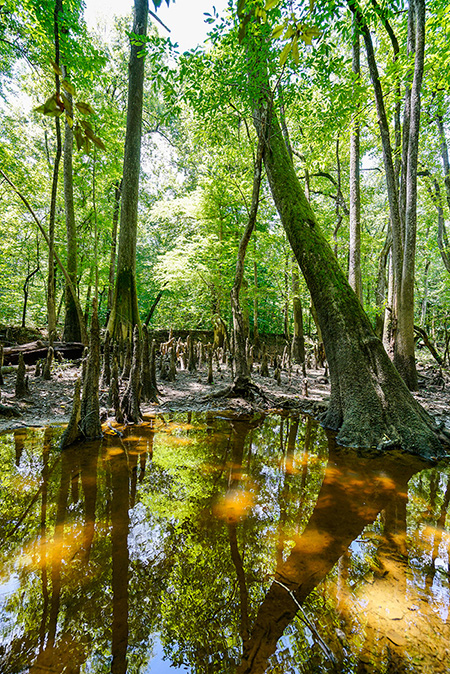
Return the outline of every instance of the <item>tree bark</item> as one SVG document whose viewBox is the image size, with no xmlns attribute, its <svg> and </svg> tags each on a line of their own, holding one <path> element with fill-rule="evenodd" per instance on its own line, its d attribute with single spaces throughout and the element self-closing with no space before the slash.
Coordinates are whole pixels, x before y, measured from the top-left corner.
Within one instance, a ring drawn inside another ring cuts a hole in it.
<svg viewBox="0 0 450 674">
<path fill-rule="evenodd" d="M 259 202 L 259 195 L 262 176 L 262 165 L 265 142 L 267 110 L 263 110 L 258 130 L 258 143 L 255 161 L 251 204 L 247 224 L 239 245 L 236 267 L 235 276 L 231 293 L 231 304 L 233 319 L 234 343 L 235 375 L 233 387 L 237 390 L 245 390 L 251 381 L 246 353 L 246 339 L 244 319 L 239 302 L 239 295 L 243 277 L 246 251 L 252 233 L 255 226 Z"/>
<path fill-rule="evenodd" d="M 121 212 L 116 281 L 112 309 L 108 324 L 108 330 L 114 338 L 126 337 L 131 339 L 134 326 L 140 324 L 138 308 L 136 281 L 136 250 L 140 161 L 142 126 L 143 91 L 144 75 L 144 58 L 138 54 L 143 50 L 141 45 L 132 44 L 129 65 L 127 124 L 124 155 Z M 133 34 L 145 37 L 147 32 L 148 0 L 135 0 L 134 11 Z"/>
<path fill-rule="evenodd" d="M 407 74 L 405 85 L 401 179 L 400 192 L 398 185 L 398 167 L 394 163 L 389 127 L 381 83 L 372 40 L 368 26 L 355 0 L 348 0 L 349 6 L 354 15 L 365 43 L 369 70 L 374 92 L 382 145 L 390 213 L 392 236 L 392 257 L 394 286 L 390 335 L 391 343 L 387 350 L 391 353 L 395 364 L 401 375 L 411 390 L 417 390 L 417 374 L 415 364 L 414 337 L 414 280 L 416 228 L 417 180 L 418 139 L 420 116 L 420 92 L 423 75 L 425 27 L 425 7 L 424 0 L 413 0 L 409 6 L 408 29 L 408 46 L 409 52 L 415 51 L 412 85 L 408 82 L 411 72 Z M 397 53 L 392 31 L 390 35 L 396 59 Z M 396 121 L 395 129 L 396 137 L 396 149 L 398 142 L 398 126 Z"/>
<path fill-rule="evenodd" d="M 51 194 L 49 221 L 49 239 L 48 262 L 47 295 L 48 332 L 50 341 L 56 333 L 56 313 L 54 260 L 55 242 L 55 228 L 56 204 L 59 169 L 62 152 L 60 121 L 57 115 L 55 121 L 56 145 L 56 152 L 54 161 Z M 60 57 L 59 34 L 59 15 L 62 11 L 62 0 L 56 0 L 54 11 L 54 27 L 55 61 L 56 65 L 59 66 Z M 58 74 L 55 72 L 55 82 L 57 96 L 60 92 L 60 82 Z"/>
<path fill-rule="evenodd" d="M 114 293 L 114 282 L 116 262 L 117 237 L 120 209 L 120 202 L 122 181 L 117 180 L 114 186 L 114 203 L 112 223 L 110 261 L 109 268 L 108 287 L 107 310 L 107 317 L 109 318 L 112 308 Z"/>
<path fill-rule="evenodd" d="M 400 290 L 398 294 L 397 317 L 397 336 L 394 355 L 394 363 L 411 391 L 418 388 L 414 349 L 414 286 L 417 219 L 417 172 L 421 106 L 420 93 L 422 84 L 424 65 L 425 39 L 425 0 L 416 0 L 410 4 L 410 14 L 414 10 L 415 55 L 413 80 L 410 95 L 410 105 L 408 130 L 408 142 L 406 176 L 405 215 L 403 262 Z M 406 130 L 404 126 L 404 136 Z"/>
<path fill-rule="evenodd" d="M 292 263 L 292 282 L 293 304 L 293 337 L 291 347 L 291 353 L 293 361 L 298 364 L 304 364 L 305 360 L 305 350 L 303 326 L 303 318 L 300 294 L 300 285 L 297 261 L 296 262 L 295 256 Z"/>
<path fill-rule="evenodd" d="M 64 189 L 65 215 L 67 243 L 67 261 L 66 268 L 74 288 L 77 289 L 77 238 L 75 218 L 73 186 L 73 133 L 66 116 L 65 123 L 64 150 L 63 161 Z M 78 342 L 81 341 L 81 331 L 76 304 L 75 303 L 70 289 L 66 282 L 65 297 L 65 318 L 63 336 L 64 341 Z M 72 97 L 67 91 L 65 95 L 70 104 L 68 112 L 72 118 Z M 65 77 L 67 75 L 64 68 Z"/>
<path fill-rule="evenodd" d="M 358 104 L 352 119 L 352 126 L 350 138 L 350 207 L 349 230 L 349 282 L 362 304 L 361 252 L 360 209 L 360 136 L 359 113 L 359 106 Z M 359 80 L 360 74 L 360 45 L 358 29 L 356 23 L 356 19 L 354 16 L 353 23 L 352 54 L 352 69 L 355 79 L 355 83 Z"/>
</svg>

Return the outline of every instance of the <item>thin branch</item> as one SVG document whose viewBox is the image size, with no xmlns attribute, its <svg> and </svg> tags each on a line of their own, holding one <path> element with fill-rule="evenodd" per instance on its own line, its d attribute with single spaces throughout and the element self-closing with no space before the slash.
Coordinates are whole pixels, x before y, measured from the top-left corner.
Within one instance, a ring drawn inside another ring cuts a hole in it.
<svg viewBox="0 0 450 674">
<path fill-rule="evenodd" d="M 82 334 L 82 338 L 83 342 L 87 342 L 87 337 L 83 313 L 74 287 L 71 279 L 61 260 L 55 250 L 53 250 L 54 257 L 64 276 L 75 303 L 80 323 Z M 21 200 L 31 215 L 44 238 L 49 248 L 50 248 L 50 240 L 48 234 L 42 226 L 36 214 L 26 198 L 19 190 L 1 168 L 0 173 L 13 190 Z"/>
<path fill-rule="evenodd" d="M 162 26 L 170 33 L 171 33 L 171 31 L 161 20 L 158 16 L 149 9 L 148 10 L 149 14 Z"/>
</svg>

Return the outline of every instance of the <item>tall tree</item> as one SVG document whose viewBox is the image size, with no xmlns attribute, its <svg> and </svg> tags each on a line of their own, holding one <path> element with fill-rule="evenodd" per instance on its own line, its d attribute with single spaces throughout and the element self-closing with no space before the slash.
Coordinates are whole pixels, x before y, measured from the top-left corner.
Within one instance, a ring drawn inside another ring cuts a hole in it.
<svg viewBox="0 0 450 674">
<path fill-rule="evenodd" d="M 415 364 L 414 341 L 414 280 L 416 237 L 417 181 L 418 145 L 420 118 L 420 94 L 423 76 L 425 47 L 425 0 L 412 0 L 409 5 L 408 14 L 408 56 L 414 55 L 414 65 L 412 71 L 408 68 L 405 83 L 405 98 L 403 128 L 403 140 L 400 190 L 398 184 L 398 173 L 395 166 L 387 112 L 372 37 L 367 23 L 357 3 L 353 0 L 348 1 L 364 39 L 369 70 L 373 86 L 382 144 L 390 211 L 390 223 L 392 231 L 392 249 L 394 284 L 392 311 L 392 328 L 391 335 L 393 360 L 402 377 L 412 391 L 417 389 L 417 373 Z M 393 32 L 387 20 L 383 15 L 383 23 L 391 36 Z"/>
<path fill-rule="evenodd" d="M 65 214 L 67 243 L 67 270 L 74 288 L 77 289 L 77 238 L 74 203 L 73 176 L 73 131 L 68 119 L 69 115 L 73 120 L 73 104 L 71 92 L 65 92 L 68 109 L 65 117 L 64 134 L 63 165 Z M 65 341 L 72 342 L 81 341 L 81 329 L 76 305 L 70 289 L 66 283 L 65 296 L 65 319 L 63 337 Z M 67 78 L 67 70 L 63 68 L 64 77 Z"/>
<path fill-rule="evenodd" d="M 337 430 L 337 441 L 345 445 L 389 447 L 398 444 L 414 452 L 429 456 L 439 454 L 442 450 L 436 435 L 433 421 L 411 395 L 385 351 L 324 237 L 302 189 L 286 146 L 277 117 L 273 112 L 268 132 L 269 141 L 264 154 L 264 162 L 273 198 L 293 251 L 302 271 L 316 309 L 330 369 L 331 395 L 329 407 L 324 419 L 325 426 Z M 258 90 L 260 105 L 269 107 L 271 88 L 268 73 L 268 56 L 266 30 L 263 25 L 259 34 L 255 29 L 247 38 L 248 62 L 252 65 L 249 74 L 249 86 Z M 247 14 L 240 12 L 241 26 L 253 18 L 249 9 Z M 257 111 L 254 118 L 257 125 L 260 117 Z"/>
<path fill-rule="evenodd" d="M 136 252 L 139 180 L 141 147 L 144 76 L 144 58 L 142 54 L 142 45 L 147 34 L 148 0 L 135 0 L 132 35 L 140 38 L 132 37 L 129 64 L 127 119 L 122 182 L 119 242 L 118 247 L 116 280 L 112 307 L 107 330 L 113 335 L 131 338 L 134 325 L 140 325 L 136 283 Z"/>
</svg>

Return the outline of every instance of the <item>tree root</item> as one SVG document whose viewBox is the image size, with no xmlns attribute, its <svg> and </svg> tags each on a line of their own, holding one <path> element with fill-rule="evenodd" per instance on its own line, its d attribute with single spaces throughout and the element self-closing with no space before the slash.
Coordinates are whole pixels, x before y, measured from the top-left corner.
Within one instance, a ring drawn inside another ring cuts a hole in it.
<svg viewBox="0 0 450 674">
<path fill-rule="evenodd" d="M 206 399 L 211 398 L 240 398 L 253 401 L 257 395 L 266 403 L 271 403 L 271 401 L 259 386 L 248 380 L 244 380 L 236 379 L 231 385 L 207 397 Z"/>
</svg>

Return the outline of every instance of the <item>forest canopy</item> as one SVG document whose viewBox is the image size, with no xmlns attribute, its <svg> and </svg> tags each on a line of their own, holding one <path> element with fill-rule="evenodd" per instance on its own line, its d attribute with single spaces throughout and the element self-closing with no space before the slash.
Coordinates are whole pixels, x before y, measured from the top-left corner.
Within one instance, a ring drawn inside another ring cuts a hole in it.
<svg viewBox="0 0 450 674">
<path fill-rule="evenodd" d="M 152 19 L 146 44 L 143 131 L 136 266 L 140 316 L 144 320 L 158 292 L 164 287 L 164 294 L 151 320 L 155 327 L 209 328 L 215 312 L 229 320 L 229 295 L 234 269 L 234 261 L 251 194 L 251 159 L 255 141 L 248 98 L 243 82 L 246 77 L 235 7 L 231 6 L 225 17 L 205 16 L 211 27 L 211 38 L 204 48 L 180 55 L 159 23 Z M 389 210 L 375 102 L 362 48 L 360 75 L 352 72 L 352 13 L 346 4 L 316 2 L 312 8 L 299 4 L 295 21 L 305 27 L 306 36 L 287 38 L 293 24 L 282 2 L 256 3 L 274 28 L 271 50 L 273 77 L 277 77 L 277 109 L 282 109 L 297 172 L 308 185 L 310 202 L 345 271 L 349 256 L 349 191 L 350 135 L 355 112 L 359 121 L 361 153 L 361 292 L 365 309 L 374 324 L 381 319 L 387 300 L 387 291 L 380 297 L 380 274 L 387 275 L 386 237 L 388 233 Z M 82 145 L 73 155 L 73 191 L 77 248 L 77 289 L 83 309 L 89 302 L 98 269 L 99 311 L 104 323 L 107 311 L 116 187 L 121 179 L 125 125 L 127 69 L 130 18 L 117 18 L 109 42 L 103 41 L 101 33 L 86 29 L 81 2 L 62 2 L 60 58 L 79 106 L 75 108 L 77 129 L 89 125 L 104 147 Z M 2 5 L 0 34 L 1 80 L 1 165 L 46 228 L 49 215 L 55 148 L 55 118 L 38 110 L 54 93 L 54 3 L 12 2 Z M 419 150 L 417 253 L 415 276 L 415 322 L 438 339 L 445 339 L 449 286 L 446 229 L 449 190 L 443 158 L 448 110 L 449 63 L 446 53 L 450 16 L 446 3 L 428 2 L 427 6 L 425 71 L 422 88 L 422 120 Z M 47 259 L 46 244 L 27 210 L 3 180 L 1 205 L 1 322 L 41 326 L 46 323 Z M 244 292 L 251 324 L 255 297 L 259 298 L 258 317 L 260 332 L 292 330 L 292 299 L 290 249 L 264 182 L 258 218 L 245 269 Z M 373 36 L 392 136 L 397 104 L 396 79 L 407 71 L 407 2 L 364 6 Z M 56 193 L 55 246 L 63 261 L 67 250 L 62 179 Z M 64 277 L 56 270 L 56 303 L 60 330 L 64 320 Z M 395 58 L 388 28 L 395 34 L 399 51 Z M 300 287 L 306 311 L 309 303 L 304 286 Z M 94 112 L 82 115 L 83 101 Z"/>
</svg>

